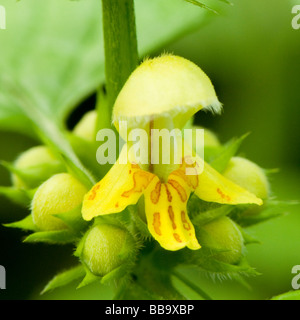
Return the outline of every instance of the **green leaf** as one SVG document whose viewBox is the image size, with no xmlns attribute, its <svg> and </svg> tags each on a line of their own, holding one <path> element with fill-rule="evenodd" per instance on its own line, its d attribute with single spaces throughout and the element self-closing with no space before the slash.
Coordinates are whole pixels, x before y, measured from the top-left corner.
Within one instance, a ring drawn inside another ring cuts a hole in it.
<svg viewBox="0 0 300 320">
<path fill-rule="evenodd" d="M 193 224 L 198 226 L 202 226 L 206 224 L 211 222 L 216 219 L 227 215 L 233 210 L 233 206 L 227 205 L 223 205 L 219 206 L 215 206 L 217 207 L 210 210 L 205 211 L 199 214 L 192 219 Z"/>
<path fill-rule="evenodd" d="M 3 0 L 1 4 L 5 7 L 9 15 L 9 28 L 0 34 L 1 52 L 0 70 L 2 75 L 9 77 L 11 82 L 17 84 L 19 91 L 25 90 L 30 98 L 44 114 L 63 125 L 70 112 L 84 99 L 99 88 L 104 81 L 104 57 L 101 12 L 101 2 L 97 0 L 79 1 L 43 0 L 43 2 L 32 0 L 17 2 Z M 136 4 L 136 9 L 139 49 L 142 56 L 161 47 L 167 42 L 200 26 L 206 17 L 206 12 L 197 11 L 180 0 L 138 0 Z M 9 98 L 10 93 L 2 89 L 0 95 L 0 128 L 5 129 L 17 130 L 23 133 L 34 134 L 26 116 L 16 101 L 12 102 Z"/>
<path fill-rule="evenodd" d="M 270 300 L 300 300 L 300 290 L 296 290 L 294 291 L 290 291 L 280 295 L 274 297 Z"/>
<path fill-rule="evenodd" d="M 245 229 L 241 227 L 237 224 L 236 224 L 240 231 L 243 237 L 244 241 L 244 245 L 255 244 L 261 244 L 261 241 L 257 239 L 257 238 L 253 236 L 247 231 Z"/>
<path fill-rule="evenodd" d="M 234 265 L 219 261 L 215 259 L 211 258 L 204 261 L 199 261 L 197 265 L 203 270 L 208 272 L 212 277 L 220 279 L 220 280 L 225 279 L 240 279 L 240 276 L 257 276 L 260 274 L 256 270 L 249 265 L 245 258 L 242 258 L 239 264 Z"/>
<path fill-rule="evenodd" d="M 195 10 L 195 8 L 185 3 L 181 0 L 150 0 L 140 0 L 135 2 L 138 43 L 138 45 L 140 56 L 144 56 L 148 54 L 162 49 L 167 44 L 168 44 L 190 32 L 194 31 L 201 27 L 212 16 L 205 10 Z"/>
<path fill-rule="evenodd" d="M 80 265 L 74 267 L 70 269 L 60 273 L 57 275 L 51 280 L 48 283 L 42 291 L 41 294 L 43 294 L 52 290 L 66 285 L 80 278 L 84 277 L 85 273 L 84 267 L 80 264 Z"/>
<path fill-rule="evenodd" d="M 23 168 L 21 169 L 16 167 L 15 165 L 5 161 L 0 161 L 0 164 L 4 166 L 9 171 L 17 176 L 25 183 L 26 187 L 31 188 L 35 188 L 39 186 L 43 182 L 56 173 L 60 173 L 66 171 L 65 166 L 59 161 L 54 161 L 50 163 L 45 163 L 27 168 Z"/>
<path fill-rule="evenodd" d="M 135 281 L 131 281 L 129 285 L 128 284 L 121 287 L 118 291 L 114 298 L 114 300 L 160 300 L 161 298 L 160 296 L 148 290 L 142 285 Z"/>
<path fill-rule="evenodd" d="M 140 199 L 138 205 L 128 206 L 127 208 L 130 215 L 131 222 L 132 221 L 133 221 L 136 228 L 140 234 L 143 239 L 152 239 L 152 236 L 149 231 L 147 224 L 143 221 L 139 215 L 138 211 L 138 207 L 143 207 L 144 204 L 143 199 Z"/>
<path fill-rule="evenodd" d="M 73 107 L 96 88 L 99 82 L 104 81 L 104 65 L 103 61 L 102 34 L 99 28 L 101 8 L 99 1 L 75 2 L 53 0 L 47 0 L 40 2 L 33 0 L 14 2 L 6 0 L 1 1 L 9 15 L 9 27 L 0 35 L 1 49 L 1 56 L 0 69 L 2 74 L 9 75 L 13 81 L 17 80 L 26 90 L 30 92 L 30 96 L 43 103 L 38 106 L 47 114 L 51 113 L 57 119 L 64 120 Z M 9 119 L 21 121 L 22 115 L 17 105 L 10 105 L 4 95 L 4 99 L 0 99 L 4 108 L 0 114 L 3 116 L 7 115 Z M 12 109 L 17 110 L 16 114 L 12 113 Z M 30 125 L 27 130 L 30 131 Z"/>
<path fill-rule="evenodd" d="M 77 289 L 81 288 L 94 282 L 99 281 L 99 282 L 101 281 L 101 277 L 99 277 L 93 274 L 89 271 L 87 267 L 84 267 L 85 271 L 85 276 L 78 286 L 77 285 Z"/>
<path fill-rule="evenodd" d="M 199 7 L 210 11 L 216 14 L 218 14 L 218 12 L 205 4 L 197 0 L 183 0 L 185 1 L 195 5 Z M 233 5 L 230 1 L 226 0 L 218 0 L 225 3 L 229 5 Z"/>
<path fill-rule="evenodd" d="M 236 155 L 236 154 L 240 147 L 242 143 L 249 134 L 248 132 L 247 134 L 246 134 L 239 138 L 235 138 L 231 140 L 226 144 L 223 146 L 222 150 L 210 163 L 211 166 L 218 171 L 221 172 L 225 170 L 231 158 Z"/>
<path fill-rule="evenodd" d="M 204 9 L 208 10 L 216 14 L 218 14 L 218 12 L 208 6 L 203 3 L 196 0 L 185 0 L 185 1 L 200 7 Z"/>
<path fill-rule="evenodd" d="M 118 280 L 127 274 L 128 268 L 126 268 L 126 267 L 122 265 L 118 267 L 102 277 L 101 282 L 103 284 L 112 282 Z"/>
<path fill-rule="evenodd" d="M 60 230 L 58 231 L 40 231 L 33 233 L 25 238 L 24 242 L 33 243 L 40 242 L 52 244 L 61 244 L 74 243 L 74 242 L 79 240 L 77 236 L 73 231 L 69 230 Z"/>
<path fill-rule="evenodd" d="M 23 90 L 16 84 L 7 79 L 0 78 L 0 84 L 7 92 L 11 93 L 10 98 L 17 103 L 29 120 L 31 120 L 31 125 L 36 134 L 45 145 L 49 146 L 53 153 L 60 157 L 70 172 L 89 188 L 97 182 L 89 171 L 84 167 L 67 139 L 66 130 L 50 115 L 45 114 L 40 108 L 36 101 L 31 100 L 29 93 L 23 87 Z"/>
<path fill-rule="evenodd" d="M 96 180 L 99 180 L 104 176 L 107 171 L 104 170 L 103 165 L 100 165 L 97 161 L 96 157 L 96 153 L 98 146 L 94 141 L 92 142 L 88 141 L 77 136 L 71 133 L 67 133 L 67 137 L 74 151 L 80 160 L 83 165 L 91 170 L 95 176 Z"/>
<path fill-rule="evenodd" d="M 207 293 L 194 283 L 192 282 L 181 274 L 181 273 L 177 271 L 173 271 L 174 276 L 176 277 L 182 282 L 190 288 L 200 296 L 206 300 L 213 300 Z"/>
<path fill-rule="evenodd" d="M 83 220 L 81 213 L 81 208 L 82 204 L 79 205 L 72 210 L 64 213 L 56 214 L 52 215 L 62 220 L 69 228 L 75 232 L 80 232 L 84 229 L 89 225 L 89 222 Z"/>
<path fill-rule="evenodd" d="M 15 203 L 22 206 L 27 207 L 30 205 L 31 199 L 30 194 L 24 190 L 12 187 L 0 186 L 0 195 L 4 196 L 5 197 L 14 203 Z"/>
<path fill-rule="evenodd" d="M 288 213 L 288 208 L 293 205 L 298 205 L 300 201 L 281 201 L 270 199 L 265 201 L 265 202 L 259 213 L 255 215 L 247 215 L 247 209 L 251 208 L 251 205 L 239 206 L 232 212 L 232 218 L 243 227 L 248 227 L 260 223 L 264 222 L 268 220 L 282 216 Z"/>
<path fill-rule="evenodd" d="M 203 201 L 193 194 L 190 198 L 187 206 L 188 210 L 188 214 L 192 221 L 196 225 L 201 226 L 223 216 L 230 214 L 234 209 L 235 211 L 235 206 L 215 203 Z"/>
</svg>

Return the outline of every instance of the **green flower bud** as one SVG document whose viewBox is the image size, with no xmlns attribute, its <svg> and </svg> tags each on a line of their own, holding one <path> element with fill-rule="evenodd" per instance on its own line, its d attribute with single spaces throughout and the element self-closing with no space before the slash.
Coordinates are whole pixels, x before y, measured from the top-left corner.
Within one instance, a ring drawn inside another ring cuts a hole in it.
<svg viewBox="0 0 300 320">
<path fill-rule="evenodd" d="M 218 138 L 215 133 L 208 129 L 203 128 L 204 130 L 204 143 L 205 147 L 217 147 L 221 146 L 220 142 Z M 201 127 L 198 128 L 201 129 Z"/>
<path fill-rule="evenodd" d="M 23 174 L 19 176 L 13 172 L 11 179 L 14 187 L 26 189 L 30 188 L 34 188 L 38 186 L 54 174 L 64 171 L 64 167 L 62 164 L 55 156 L 48 147 L 44 146 L 36 146 L 29 149 L 20 155 L 16 160 L 14 164 L 15 169 Z"/>
<path fill-rule="evenodd" d="M 204 147 L 210 147 L 212 148 L 216 147 L 220 147 L 221 145 L 219 140 L 215 133 L 208 129 L 199 126 L 191 125 L 193 126 L 188 126 L 184 129 L 188 129 L 192 130 L 192 135 L 185 135 L 184 138 L 186 142 L 196 150 L 196 146 L 199 151 L 200 149 Z M 202 143 L 201 138 L 198 142 L 196 138 L 196 130 L 200 130 L 201 129 L 205 130 L 204 131 L 204 146 Z M 196 141 L 197 141 L 198 145 L 195 145 Z M 189 139 L 193 138 L 192 139 L 192 140 Z"/>
<path fill-rule="evenodd" d="M 97 114 L 96 110 L 92 110 L 92 111 L 87 112 L 73 129 L 73 133 L 77 136 L 78 136 L 89 141 L 95 141 L 96 133 Z"/>
<path fill-rule="evenodd" d="M 264 200 L 268 198 L 270 194 L 270 187 L 269 182 L 263 169 L 256 164 L 252 162 L 247 159 L 239 157 L 233 157 L 230 161 L 227 168 L 223 173 L 224 176 L 254 194 L 258 197 Z M 256 215 L 260 213 L 264 208 L 264 206 L 251 205 L 243 214 L 246 215 Z"/>
<path fill-rule="evenodd" d="M 269 183 L 263 169 L 254 163 L 244 158 L 238 157 L 233 157 L 230 161 L 227 168 L 223 173 L 224 176 L 229 179 L 236 183 L 242 187 L 253 193 L 258 197 L 262 199 L 268 198 L 270 192 L 270 188 Z"/>
<path fill-rule="evenodd" d="M 80 257 L 82 261 L 87 267 L 91 273 L 97 276 L 104 276 L 125 263 L 130 263 L 133 259 L 133 254 L 135 251 L 135 246 L 133 238 L 126 229 L 118 226 L 107 224 L 99 224 L 91 228 L 84 237 Z"/>
<path fill-rule="evenodd" d="M 234 264 L 238 263 L 241 257 L 244 244 L 243 237 L 239 229 L 235 223 L 231 219 L 227 217 L 222 217 L 204 225 L 199 233 L 198 237 L 200 245 L 206 246 L 210 248 L 224 251 L 214 255 L 214 258 L 220 261 L 225 263 Z"/>
<path fill-rule="evenodd" d="M 69 212 L 80 206 L 83 200 L 84 195 L 88 192 L 87 188 L 72 176 L 67 173 L 61 173 L 53 176 L 42 184 L 35 193 L 32 203 L 32 213 L 33 221 L 40 231 L 46 231 L 66 229 L 67 227 L 65 223 L 59 218 L 54 216 L 55 215 Z M 80 207 L 78 211 L 79 217 L 81 214 Z"/>
</svg>

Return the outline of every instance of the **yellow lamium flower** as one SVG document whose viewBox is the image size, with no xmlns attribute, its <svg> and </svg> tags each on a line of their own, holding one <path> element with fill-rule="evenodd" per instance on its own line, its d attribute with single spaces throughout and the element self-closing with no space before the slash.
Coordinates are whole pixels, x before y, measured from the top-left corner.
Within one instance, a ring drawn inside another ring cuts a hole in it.
<svg viewBox="0 0 300 320">
<path fill-rule="evenodd" d="M 139 163 L 132 153 L 129 142 L 123 148 L 118 160 L 102 180 L 95 185 L 85 196 L 82 209 L 82 213 L 85 220 L 90 220 L 96 216 L 121 212 L 129 205 L 136 204 L 140 198 L 144 195 L 145 211 L 149 231 L 162 247 L 168 250 L 178 250 L 187 247 L 193 250 L 197 250 L 201 247 L 195 235 L 195 231 L 187 213 L 187 202 L 192 191 L 200 198 L 206 201 L 229 204 L 255 203 L 261 206 L 262 200 L 224 177 L 206 163 L 188 147 L 183 154 L 181 148 L 176 148 L 177 152 L 170 164 L 151 164 L 146 167 Z M 113 114 L 115 126 L 119 129 L 118 122 L 126 120 L 128 129 L 141 128 L 148 129 L 148 134 L 152 128 L 166 129 L 182 128 L 187 120 L 196 112 L 201 109 L 211 109 L 219 113 L 221 107 L 209 78 L 204 73 L 201 69 L 188 60 L 174 56 L 167 55 L 151 60 L 147 60 L 134 71 L 121 91 L 115 103 Z M 180 138 L 176 138 L 174 143 L 186 145 Z M 119 160 L 125 158 L 130 160 L 126 163 Z M 175 162 L 180 157 L 181 163 Z M 151 146 L 151 134 L 149 136 Z"/>
</svg>

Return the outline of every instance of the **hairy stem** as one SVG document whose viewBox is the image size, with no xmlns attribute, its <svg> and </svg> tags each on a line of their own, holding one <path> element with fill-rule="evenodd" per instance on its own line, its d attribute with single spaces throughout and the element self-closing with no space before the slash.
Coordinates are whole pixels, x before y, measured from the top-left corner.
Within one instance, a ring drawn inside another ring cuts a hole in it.
<svg viewBox="0 0 300 320">
<path fill-rule="evenodd" d="M 102 0 L 103 23 L 105 54 L 106 90 L 107 90 L 108 101 L 107 101 L 109 110 L 111 110 L 118 94 L 129 76 L 138 64 L 138 56 L 136 30 L 134 7 L 134 0 Z"/>
</svg>

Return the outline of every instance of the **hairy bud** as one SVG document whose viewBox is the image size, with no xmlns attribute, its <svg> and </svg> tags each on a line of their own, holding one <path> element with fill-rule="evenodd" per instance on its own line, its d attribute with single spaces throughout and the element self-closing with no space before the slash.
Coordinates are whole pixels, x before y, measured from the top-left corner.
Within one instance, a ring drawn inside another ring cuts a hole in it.
<svg viewBox="0 0 300 320">
<path fill-rule="evenodd" d="M 89 141 L 94 141 L 96 136 L 96 131 L 97 113 L 95 110 L 91 110 L 85 114 L 74 128 L 73 133 L 81 138 L 85 139 Z"/>
<path fill-rule="evenodd" d="M 15 187 L 25 189 L 30 188 L 34 188 L 38 186 L 54 174 L 61 172 L 65 169 L 63 165 L 55 156 L 48 147 L 44 146 L 36 146 L 27 150 L 20 155 L 15 161 L 14 165 L 17 171 L 20 171 L 20 175 L 13 173 L 12 176 L 12 182 Z"/>
<path fill-rule="evenodd" d="M 199 241 L 202 245 L 213 249 L 220 250 L 220 253 L 216 253 L 213 257 L 218 260 L 226 263 L 233 264 L 238 263 L 242 255 L 242 251 L 244 243 L 243 237 L 239 229 L 235 223 L 231 219 L 227 217 L 222 217 L 204 225 L 199 233 Z"/>
<path fill-rule="evenodd" d="M 252 162 L 247 159 L 239 157 L 233 157 L 230 161 L 227 168 L 223 173 L 224 176 L 232 181 L 256 195 L 258 197 L 264 200 L 268 198 L 270 194 L 270 187 L 269 182 L 263 169 L 256 164 Z M 243 213 L 246 215 L 256 215 L 260 213 L 264 208 L 256 205 L 253 205 Z"/>
<path fill-rule="evenodd" d="M 59 230 L 67 228 L 64 222 L 53 215 L 65 213 L 73 210 L 81 204 L 84 196 L 88 191 L 86 187 L 68 173 L 61 173 L 53 176 L 42 184 L 35 193 L 32 203 L 32 214 L 35 225 L 42 231 Z M 81 215 L 80 208 L 78 210 L 78 215 Z"/>
<path fill-rule="evenodd" d="M 83 240 L 80 256 L 83 263 L 87 266 L 91 273 L 97 276 L 103 276 L 124 264 L 130 263 L 133 258 L 133 254 L 135 251 L 134 239 L 128 231 L 122 227 L 109 224 L 99 224 L 94 226 L 88 231 Z"/>
</svg>

